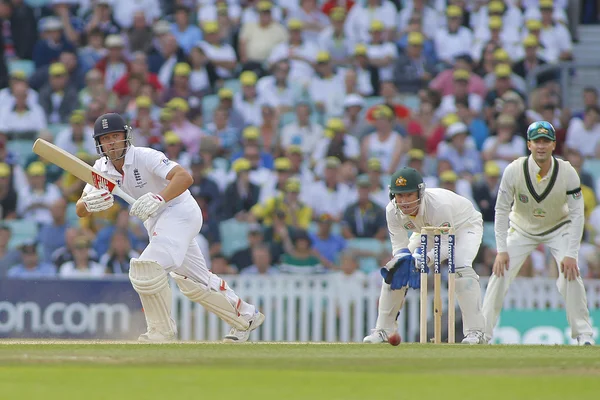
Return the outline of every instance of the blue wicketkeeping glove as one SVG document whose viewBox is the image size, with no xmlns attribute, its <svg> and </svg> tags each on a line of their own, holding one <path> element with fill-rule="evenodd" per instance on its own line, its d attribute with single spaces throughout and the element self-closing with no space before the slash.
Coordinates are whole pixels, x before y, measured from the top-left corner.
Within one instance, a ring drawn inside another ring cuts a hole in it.
<svg viewBox="0 0 600 400">
<path fill-rule="evenodd" d="M 412 267 L 409 272 L 409 280 L 408 284 L 410 288 L 416 289 L 420 289 L 420 271 L 422 259 L 423 259 L 422 254 L 422 249 L 419 247 L 413 252 L 412 256 L 414 263 Z M 429 273 L 429 269 L 426 263 L 425 268 L 426 273 Z"/>
<path fill-rule="evenodd" d="M 397 290 L 407 286 L 409 282 L 409 276 L 411 268 L 414 266 L 414 260 L 409 250 L 407 249 L 401 249 L 390 262 L 387 263 L 380 271 L 385 283 L 390 284 L 392 290 Z"/>
</svg>

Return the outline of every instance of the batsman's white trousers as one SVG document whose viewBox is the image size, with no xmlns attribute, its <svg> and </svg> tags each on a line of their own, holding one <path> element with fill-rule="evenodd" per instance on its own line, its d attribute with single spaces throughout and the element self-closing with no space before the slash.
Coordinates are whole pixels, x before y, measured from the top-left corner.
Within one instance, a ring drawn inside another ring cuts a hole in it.
<svg viewBox="0 0 600 400">
<path fill-rule="evenodd" d="M 148 231 L 149 239 L 149 244 L 139 257 L 140 260 L 154 261 L 161 265 L 167 273 L 174 272 L 192 278 L 198 282 L 208 282 L 209 272 L 203 255 L 196 241 L 196 237 L 202 227 L 203 221 L 202 212 L 191 195 L 189 198 L 176 204 L 168 205 L 162 213 L 145 221 L 144 225 Z"/>
<path fill-rule="evenodd" d="M 559 269 L 559 276 L 556 283 L 558 290 L 565 300 L 567 317 L 572 330 L 572 337 L 575 338 L 582 334 L 592 335 L 592 328 L 589 319 L 589 314 L 585 289 L 581 277 L 569 282 L 560 271 L 560 264 L 566 253 L 570 238 L 569 223 L 556 231 L 544 236 L 537 237 L 523 234 L 510 227 L 507 240 L 509 260 L 509 268 L 501 278 L 493 274 L 489 281 L 483 304 L 483 313 L 486 320 L 485 334 L 489 341 L 492 337 L 494 329 L 501 311 L 505 296 L 511 283 L 517 275 L 525 260 L 538 245 L 545 244 L 550 250 Z"/>
</svg>

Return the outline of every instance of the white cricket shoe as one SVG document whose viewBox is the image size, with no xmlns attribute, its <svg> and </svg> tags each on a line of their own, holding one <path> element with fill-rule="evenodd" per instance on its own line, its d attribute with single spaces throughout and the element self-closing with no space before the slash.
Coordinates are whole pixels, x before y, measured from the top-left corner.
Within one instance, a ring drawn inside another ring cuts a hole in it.
<svg viewBox="0 0 600 400">
<path fill-rule="evenodd" d="M 228 334 L 224 337 L 224 342 L 233 342 L 240 343 L 248 341 L 251 332 L 259 327 L 264 322 L 265 318 L 263 314 L 257 311 L 249 318 L 249 328 L 246 330 L 240 330 L 233 327 Z"/>
<path fill-rule="evenodd" d="M 595 342 L 591 335 L 584 334 L 577 336 L 577 341 L 579 346 L 581 346 L 590 345 L 590 346 L 595 344 Z"/>
<path fill-rule="evenodd" d="M 156 343 L 165 342 L 173 342 L 177 340 L 176 333 L 172 332 L 168 333 L 163 333 L 156 330 L 151 327 L 147 332 L 139 336 L 138 341 L 143 342 L 152 342 Z"/>
<path fill-rule="evenodd" d="M 469 332 L 465 338 L 463 339 L 461 343 L 464 344 L 474 345 L 481 344 L 487 344 L 487 342 L 485 338 L 483 332 L 477 331 L 473 331 L 475 332 Z"/>
<path fill-rule="evenodd" d="M 371 334 L 367 336 L 363 339 L 363 343 L 379 344 L 380 343 L 387 343 L 389 335 L 388 334 L 385 330 L 379 329 L 373 329 Z"/>
</svg>

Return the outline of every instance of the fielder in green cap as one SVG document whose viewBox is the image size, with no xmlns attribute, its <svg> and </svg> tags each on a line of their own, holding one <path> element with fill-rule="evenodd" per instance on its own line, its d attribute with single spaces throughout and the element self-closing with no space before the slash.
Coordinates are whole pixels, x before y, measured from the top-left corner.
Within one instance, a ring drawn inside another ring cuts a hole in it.
<svg viewBox="0 0 600 400">
<path fill-rule="evenodd" d="M 506 167 L 502 176 L 495 207 L 495 232 L 497 253 L 483 303 L 483 312 L 486 322 L 485 335 L 487 340 L 491 340 L 506 294 L 512 281 L 518 274 L 526 258 L 541 244 L 551 251 L 558 268 L 557 288 L 565 300 L 567 319 L 571 328 L 571 336 L 581 345 L 594 345 L 593 332 L 589 317 L 585 288 L 581 279 L 577 261 L 584 225 L 584 205 L 579 175 L 570 163 L 552 156 L 556 146 L 556 134 L 553 125 L 546 121 L 536 121 L 529 126 L 527 132 L 527 145 L 532 155 L 518 158 Z"/>
<path fill-rule="evenodd" d="M 379 311 L 376 325 L 371 334 L 364 338 L 364 343 L 378 343 L 387 342 L 390 335 L 397 331 L 397 318 L 409 287 L 419 289 L 418 279 L 412 279 L 415 269 L 419 270 L 421 261 L 424 257 L 429 267 L 433 263 L 433 233 L 428 238 L 428 248 L 432 249 L 423 257 L 421 253 L 420 238 L 421 228 L 426 227 L 455 228 L 456 295 L 462 314 L 464 338 L 462 344 L 484 344 L 484 322 L 481 307 L 481 289 L 479 283 L 479 277 L 473 269 L 473 261 L 478 253 L 483 234 L 483 223 L 481 213 L 475 209 L 471 201 L 449 190 L 438 188 L 426 189 L 422 175 L 414 168 L 405 167 L 392 174 L 389 186 L 390 201 L 386 208 L 386 218 L 392 244 L 393 258 L 384 268 L 388 270 L 387 279 L 383 270 L 384 279 L 379 300 Z M 415 268 L 410 269 L 408 282 L 405 286 L 397 285 L 396 276 L 407 272 L 400 269 L 407 252 L 413 257 Z M 443 235 L 441 259 L 447 259 L 447 236 Z"/>
</svg>

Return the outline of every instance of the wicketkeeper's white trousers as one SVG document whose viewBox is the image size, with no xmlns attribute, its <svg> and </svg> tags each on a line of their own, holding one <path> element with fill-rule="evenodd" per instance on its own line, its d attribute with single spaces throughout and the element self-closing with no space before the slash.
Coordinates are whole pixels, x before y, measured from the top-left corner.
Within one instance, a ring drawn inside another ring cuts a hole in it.
<svg viewBox="0 0 600 400">
<path fill-rule="evenodd" d="M 492 339 L 494 329 L 501 311 L 505 296 L 511 283 L 517 275 L 525 260 L 539 244 L 545 244 L 550 250 L 559 269 L 559 276 L 556 283 L 558 289 L 565 301 L 567 318 L 572 330 L 572 338 L 585 334 L 592 335 L 592 329 L 589 319 L 589 314 L 585 289 L 581 277 L 571 281 L 566 280 L 564 274 L 560 272 L 560 264 L 567 250 L 569 241 L 569 224 L 548 235 L 537 237 L 521 234 L 513 228 L 509 229 L 507 240 L 509 260 L 509 268 L 501 278 L 493 274 L 490 278 L 483 302 L 483 312 L 486 322 L 485 334 L 488 340 Z"/>
</svg>

